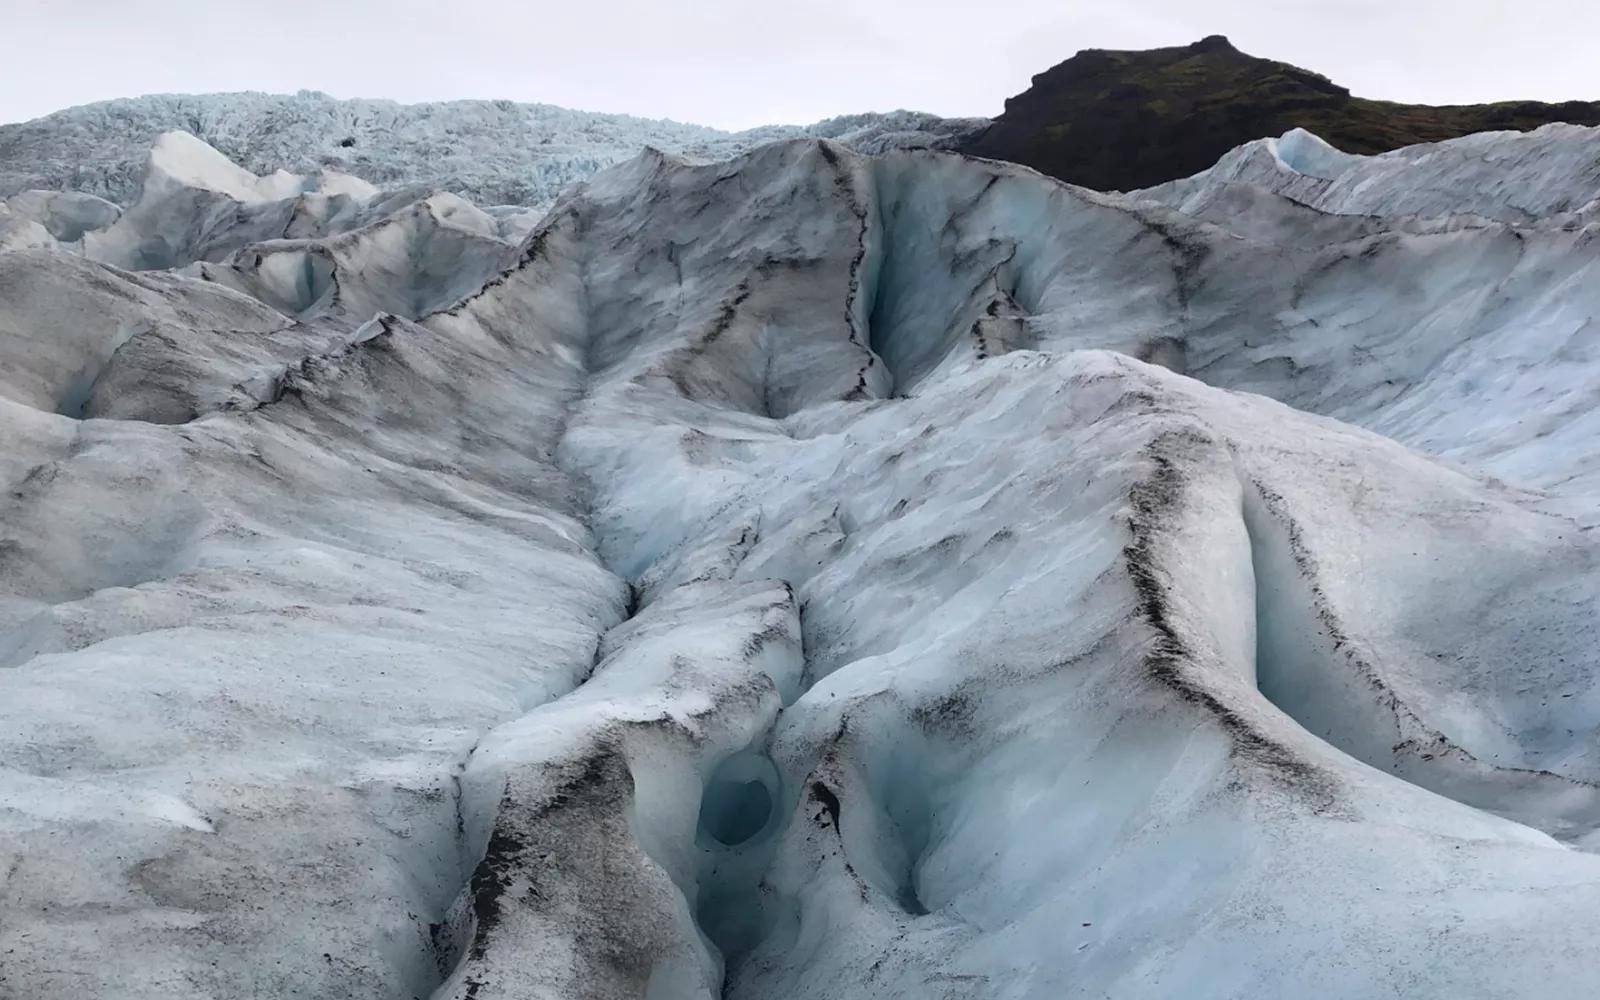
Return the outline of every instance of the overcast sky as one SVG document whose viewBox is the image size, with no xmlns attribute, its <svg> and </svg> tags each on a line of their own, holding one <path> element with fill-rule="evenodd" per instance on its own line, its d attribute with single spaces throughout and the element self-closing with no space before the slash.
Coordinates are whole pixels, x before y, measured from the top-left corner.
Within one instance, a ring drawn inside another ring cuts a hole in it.
<svg viewBox="0 0 1600 1000">
<path fill-rule="evenodd" d="M 502 98 L 739 128 L 770 123 L 803 123 L 842 113 L 905 107 L 951 115 L 994 115 L 1032 76 L 1084 47 L 1137 48 L 1182 44 L 1219 32 L 1245 51 L 1315 69 L 1363 96 L 1427 103 L 1462 103 L 1504 99 L 1600 99 L 1600 0 L 961 0 L 658 0 L 158 0 L 0 0 L 0 123 L 24 120 L 75 104 L 147 93 L 321 90 L 338 97 L 380 97 L 409 102 L 461 98 Z"/>
</svg>

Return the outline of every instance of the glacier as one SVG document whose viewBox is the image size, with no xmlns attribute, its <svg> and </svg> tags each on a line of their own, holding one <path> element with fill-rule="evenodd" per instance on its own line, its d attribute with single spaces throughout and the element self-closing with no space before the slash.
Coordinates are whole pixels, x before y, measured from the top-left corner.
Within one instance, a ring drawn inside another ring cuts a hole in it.
<svg viewBox="0 0 1600 1000">
<path fill-rule="evenodd" d="M 154 998 L 925 998 L 1589 997 L 1600 960 L 1600 703 L 1595 634 L 1600 261 L 1591 209 L 1599 131 L 1556 126 L 1358 158 L 1301 133 L 1240 148 L 1203 175 L 1145 192 L 1098 194 L 1007 164 L 912 148 L 861 152 L 825 139 L 789 138 L 714 163 L 651 148 L 568 189 L 546 212 L 409 186 L 386 189 L 332 167 L 237 165 L 189 133 L 154 138 L 135 198 L 22 190 L 0 210 L 0 890 L 0 995 L 37 1000 Z"/>
<path fill-rule="evenodd" d="M 461 195 L 480 205 L 506 204 L 547 208 L 563 188 L 650 147 L 702 158 L 723 159 L 773 141 L 798 138 L 830 139 L 869 153 L 896 148 L 948 148 L 988 127 L 988 119 L 948 119 L 913 111 L 843 115 L 807 126 L 768 126 L 732 133 L 703 126 L 507 101 L 456 101 L 410 104 L 365 99 L 339 100 L 314 90 L 288 95 L 249 92 L 199 95 L 156 95 L 100 102 L 64 110 L 29 122 L 0 125 L 0 198 L 28 190 L 70 190 L 128 204 L 140 194 L 146 150 L 164 133 L 183 130 L 209 144 L 246 169 L 265 175 L 280 170 L 308 176 L 332 169 L 386 188 L 419 187 Z"/>
</svg>

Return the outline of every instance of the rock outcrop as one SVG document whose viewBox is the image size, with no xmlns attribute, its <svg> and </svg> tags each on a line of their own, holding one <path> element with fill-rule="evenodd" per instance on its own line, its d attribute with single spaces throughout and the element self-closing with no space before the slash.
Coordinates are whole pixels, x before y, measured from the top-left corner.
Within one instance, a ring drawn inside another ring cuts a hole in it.
<svg viewBox="0 0 1600 1000">
<path fill-rule="evenodd" d="M 1025 164 L 1058 179 L 1104 191 L 1122 191 L 1152 186 L 1203 171 L 1233 147 L 1300 128 L 1313 132 L 1346 153 L 1375 154 L 1418 143 L 1436 142 L 1484 131 L 1529 130 L 1555 122 L 1600 126 L 1600 103 L 1576 101 L 1556 105 L 1525 101 L 1473 106 L 1428 107 L 1361 98 L 1315 72 L 1242 53 L 1220 35 L 1187 46 L 1143 51 L 1086 50 L 1033 78 L 1031 88 L 1006 102 L 1004 112 L 985 133 L 959 146 L 962 152 Z"/>
</svg>

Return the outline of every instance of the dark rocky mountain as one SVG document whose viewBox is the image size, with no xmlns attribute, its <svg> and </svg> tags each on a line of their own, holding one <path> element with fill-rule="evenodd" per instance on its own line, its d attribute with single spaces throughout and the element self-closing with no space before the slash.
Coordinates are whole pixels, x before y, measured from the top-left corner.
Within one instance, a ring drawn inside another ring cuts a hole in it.
<svg viewBox="0 0 1600 1000">
<path fill-rule="evenodd" d="M 1188 46 L 1141 51 L 1086 50 L 1034 77 L 1030 89 L 1010 100 L 992 127 L 961 149 L 970 154 L 1022 163 L 1066 181 L 1102 190 L 1133 190 L 1188 176 L 1212 165 L 1222 154 L 1243 143 L 1302 127 L 1350 153 L 1373 154 L 1421 142 L 1439 141 L 1481 131 L 1528 130 L 1553 122 L 1600 126 L 1600 102 L 1543 103 L 1526 101 L 1467 106 L 1420 106 L 1360 98 L 1318 73 L 1242 53 L 1223 36 L 1212 36 Z"/>
</svg>

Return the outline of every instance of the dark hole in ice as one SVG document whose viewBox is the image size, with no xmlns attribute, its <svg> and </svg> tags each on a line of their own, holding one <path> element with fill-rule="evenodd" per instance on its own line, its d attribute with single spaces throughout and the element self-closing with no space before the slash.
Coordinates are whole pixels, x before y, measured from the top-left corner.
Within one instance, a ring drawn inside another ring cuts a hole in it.
<svg viewBox="0 0 1600 1000">
<path fill-rule="evenodd" d="M 764 939 L 772 924 L 760 885 L 771 858 L 782 817 L 782 781 L 772 760 L 753 748 L 724 759 L 710 775 L 703 789 L 696 840 L 701 852 L 695 918 L 704 933 L 730 963 L 752 950 Z"/>
<path fill-rule="evenodd" d="M 765 828 L 772 815 L 773 803 L 770 791 L 762 781 L 713 780 L 706 788 L 702 802 L 700 825 L 713 838 L 723 845 L 734 846 L 748 841 Z"/>
</svg>

